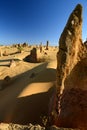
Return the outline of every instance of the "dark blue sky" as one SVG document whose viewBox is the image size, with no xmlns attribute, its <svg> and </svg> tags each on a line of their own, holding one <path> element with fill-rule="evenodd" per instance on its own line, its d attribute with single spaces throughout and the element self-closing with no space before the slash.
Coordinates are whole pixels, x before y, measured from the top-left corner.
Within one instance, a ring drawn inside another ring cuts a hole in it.
<svg viewBox="0 0 87 130">
<path fill-rule="evenodd" d="M 87 37 L 87 0 L 0 0 L 0 44 L 5 44 L 20 43 L 27 42 L 31 44 L 39 44 L 40 42 L 45 43 L 46 43 L 47 40 L 49 40 L 51 45 L 58 45 L 58 40 L 65 26 L 70 14 L 75 7 L 78 3 L 81 3 L 83 7 L 83 30 L 82 34 L 83 38 L 84 41 Z"/>
</svg>

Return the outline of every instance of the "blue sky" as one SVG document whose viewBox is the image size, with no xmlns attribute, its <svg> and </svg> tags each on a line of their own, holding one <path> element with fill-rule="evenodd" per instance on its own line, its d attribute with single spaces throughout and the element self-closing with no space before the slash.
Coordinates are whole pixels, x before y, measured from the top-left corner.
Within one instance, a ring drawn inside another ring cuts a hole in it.
<svg viewBox="0 0 87 130">
<path fill-rule="evenodd" d="M 71 13 L 75 7 L 78 3 L 82 4 L 83 8 L 83 27 L 82 36 L 83 40 L 86 40 L 87 36 L 87 0 L 0 0 L 0 44 L 7 44 L 20 43 L 27 42 L 31 44 L 39 44 L 41 41 L 44 45 L 48 39 L 50 43 L 50 45 L 58 45 L 58 41 L 61 34 Z"/>
</svg>

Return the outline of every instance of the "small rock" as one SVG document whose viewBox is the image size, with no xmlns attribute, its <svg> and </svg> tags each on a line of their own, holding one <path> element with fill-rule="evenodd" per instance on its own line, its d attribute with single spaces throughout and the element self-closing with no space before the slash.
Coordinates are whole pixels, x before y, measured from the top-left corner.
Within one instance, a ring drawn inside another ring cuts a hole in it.
<svg viewBox="0 0 87 130">
<path fill-rule="evenodd" d="M 12 67 L 15 67 L 16 65 L 15 61 L 13 59 L 10 61 L 10 65 L 8 66 Z"/>
<path fill-rule="evenodd" d="M 2 84 L 2 89 L 6 87 L 11 84 L 12 81 L 10 76 L 6 76 L 3 81 Z"/>
</svg>

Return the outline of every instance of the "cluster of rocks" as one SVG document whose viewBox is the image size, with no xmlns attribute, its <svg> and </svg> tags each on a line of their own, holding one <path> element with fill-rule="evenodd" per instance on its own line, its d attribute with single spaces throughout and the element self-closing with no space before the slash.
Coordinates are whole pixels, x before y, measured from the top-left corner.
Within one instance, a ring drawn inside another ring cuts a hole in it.
<svg viewBox="0 0 87 130">
<path fill-rule="evenodd" d="M 69 128 L 71 129 L 65 128 L 59 128 L 55 126 L 52 126 L 48 128 L 40 126 L 41 125 L 36 125 L 28 124 L 30 125 L 25 125 L 11 124 L 13 123 L 7 124 L 1 123 L 0 126 L 0 130 L 78 130 L 80 129 L 75 129 Z"/>
<path fill-rule="evenodd" d="M 28 43 L 25 42 L 21 44 L 13 44 L 12 46 L 17 48 L 17 47 L 21 46 L 22 47 L 28 47 Z"/>
<path fill-rule="evenodd" d="M 55 111 L 56 115 L 54 118 L 54 122 L 52 122 L 58 126 L 63 127 L 65 127 L 80 128 L 86 130 L 87 130 L 87 49 L 86 44 L 83 44 L 82 39 L 82 6 L 79 4 L 78 4 L 71 14 L 67 23 L 63 31 L 59 40 L 59 50 L 57 56 L 57 97 L 56 101 L 57 100 L 56 104 Z"/>
</svg>

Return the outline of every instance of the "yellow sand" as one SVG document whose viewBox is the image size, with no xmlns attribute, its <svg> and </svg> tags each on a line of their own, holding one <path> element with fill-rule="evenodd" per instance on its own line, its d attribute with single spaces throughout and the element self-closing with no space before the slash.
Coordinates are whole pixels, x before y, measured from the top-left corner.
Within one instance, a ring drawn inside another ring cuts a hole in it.
<svg viewBox="0 0 87 130">
<path fill-rule="evenodd" d="M 57 62 L 56 58 L 57 48 L 53 47 L 49 47 L 49 50 L 47 51 L 44 49 L 42 53 L 39 52 L 39 48 L 38 51 L 38 58 L 43 58 L 43 56 L 46 60 L 45 62 L 39 63 L 28 63 L 23 61 L 22 59 L 27 55 L 30 53 L 30 48 L 26 48 L 24 51 L 24 52 L 17 54 L 14 52 L 18 51 L 14 48 L 11 48 L 10 47 L 6 48 L 3 48 L 3 52 L 6 49 L 9 55 L 0 57 L 0 87 L 1 89 L 3 80 L 7 75 L 10 76 L 12 81 L 11 84 L 2 90 L 0 92 L 0 122 L 11 122 L 23 124 L 32 123 L 36 124 L 37 123 L 42 123 L 41 119 L 41 115 L 42 117 L 48 114 L 49 106 L 50 99 L 55 89 L 56 72 Z M 9 67 L 10 61 L 10 59 L 16 59 L 16 66 L 12 67 Z M 31 76 L 33 72 L 34 76 L 32 78 Z M 47 55 L 44 54 L 44 52 L 47 52 Z M 14 53 L 11 55 L 9 54 Z"/>
</svg>

